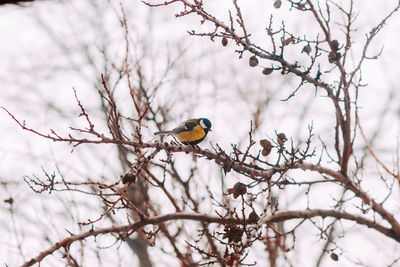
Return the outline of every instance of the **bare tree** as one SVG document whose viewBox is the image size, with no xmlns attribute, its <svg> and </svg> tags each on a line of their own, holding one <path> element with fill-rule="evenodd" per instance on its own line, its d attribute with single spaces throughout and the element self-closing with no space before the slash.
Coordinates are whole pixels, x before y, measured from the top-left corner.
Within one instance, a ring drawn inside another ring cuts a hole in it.
<svg viewBox="0 0 400 267">
<path fill-rule="evenodd" d="M 141 266 L 152 266 L 154 259 L 147 250 L 153 246 L 163 253 L 173 255 L 182 266 L 216 265 L 221 266 L 243 266 L 264 265 L 267 260 L 270 266 L 296 265 L 290 253 L 294 250 L 309 227 L 317 230 L 323 246 L 314 264 L 320 267 L 326 254 L 334 261 L 339 261 L 343 252 L 338 241 L 337 228 L 341 228 L 345 240 L 348 228 L 370 229 L 384 237 L 388 245 L 400 243 L 400 225 L 397 215 L 399 210 L 397 204 L 399 179 L 398 154 L 392 167 L 374 149 L 374 139 L 368 139 L 363 129 L 359 112 L 359 99 L 365 86 L 362 74 L 362 66 L 367 60 L 377 60 L 382 51 L 372 55 L 369 48 L 374 39 L 400 7 L 400 1 L 375 25 L 368 30 L 362 45 L 354 40 L 354 23 L 357 18 L 354 0 L 342 5 L 335 1 L 286 1 L 289 13 L 301 17 L 310 17 L 310 26 L 295 32 L 289 30 L 288 21 L 277 22 L 271 14 L 266 24 L 263 41 L 259 41 L 248 27 L 244 8 L 235 0 L 226 20 L 219 18 L 212 9 L 208 10 L 204 1 L 174 0 L 158 3 L 144 1 L 146 6 L 162 8 L 176 4 L 182 8 L 175 17 L 197 16 L 208 31 L 189 30 L 189 34 L 220 41 L 223 47 L 233 43 L 240 58 L 249 55 L 248 63 L 251 68 L 260 68 L 262 77 L 278 74 L 282 82 L 288 75 L 298 83 L 278 105 L 284 106 L 310 93 L 318 101 L 330 100 L 332 121 L 328 121 L 329 134 L 315 132 L 314 125 L 303 121 L 300 127 L 307 130 L 306 138 L 291 136 L 275 128 L 275 136 L 265 136 L 264 123 L 270 116 L 265 114 L 270 98 L 250 103 L 256 109 L 248 114 L 251 119 L 244 139 L 239 142 L 232 141 L 229 149 L 212 141 L 207 149 L 203 143 L 198 146 L 185 146 L 173 139 L 154 141 L 152 131 L 166 129 L 172 116 L 171 102 L 159 100 L 165 77 L 175 65 L 169 63 L 158 81 L 150 81 L 141 58 L 133 57 L 129 28 L 124 10 L 119 13 L 124 40 L 124 55 L 118 68 L 114 64 L 111 75 L 101 75 L 99 92 L 106 121 L 106 130 L 95 122 L 79 95 L 79 90 L 73 90 L 80 117 L 86 125 L 77 127 L 71 125 L 69 133 L 63 134 L 56 130 L 44 132 L 31 127 L 6 107 L 2 109 L 24 130 L 49 140 L 71 144 L 73 150 L 84 145 L 115 145 L 122 170 L 120 175 L 108 180 L 92 179 L 85 181 L 70 180 L 61 173 L 53 174 L 44 171 L 43 177 L 31 176 L 24 178 L 31 189 L 38 194 L 45 192 L 76 191 L 101 200 L 104 210 L 95 217 L 79 223 L 82 227 L 92 226 L 90 230 L 69 234 L 21 265 L 32 266 L 59 250 L 70 266 L 81 266 L 70 248 L 75 243 L 101 236 L 112 236 L 116 243 L 125 241 L 138 256 Z M 370 170 L 379 170 L 370 177 L 376 186 L 385 188 L 384 195 L 379 195 L 369 192 L 365 180 Z M 330 202 L 319 203 L 321 189 L 327 196 L 331 190 L 340 192 L 339 197 L 330 196 Z M 297 198 L 288 198 L 286 194 L 293 194 L 302 199 L 300 208 L 292 209 Z M 128 98 L 134 113 L 125 111 L 122 104 Z M 273 6 L 277 9 L 283 8 L 281 0 L 275 0 Z M 126 217 L 127 223 L 121 226 L 119 216 Z M 110 224 L 106 227 L 96 227 L 105 220 Z M 399 260 L 398 255 L 392 259 L 394 265 Z M 211 176 L 215 182 L 209 183 L 207 176 Z M 367 166 L 367 162 L 374 162 L 374 167 Z M 168 95 L 167 99 L 173 101 L 174 96 Z M 285 200 L 294 204 L 285 206 Z M 341 17 L 343 21 L 337 22 L 336 17 Z M 125 95 L 121 98 L 117 97 L 120 92 Z"/>
</svg>

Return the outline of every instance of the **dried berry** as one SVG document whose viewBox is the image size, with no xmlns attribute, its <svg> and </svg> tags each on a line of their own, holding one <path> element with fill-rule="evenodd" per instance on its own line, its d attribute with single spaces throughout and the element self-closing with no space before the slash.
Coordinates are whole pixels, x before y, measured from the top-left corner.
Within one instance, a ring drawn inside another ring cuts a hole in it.
<svg viewBox="0 0 400 267">
<path fill-rule="evenodd" d="M 262 153 L 263 156 L 268 156 L 270 153 L 272 149 L 272 145 L 271 142 L 265 139 L 261 139 L 263 140 L 260 140 L 260 144 L 263 148 Z"/>
<path fill-rule="evenodd" d="M 267 149 L 268 148 L 264 148 L 261 153 L 263 153 L 261 154 L 265 157 L 269 155 L 271 151 L 271 148 Z"/>
<path fill-rule="evenodd" d="M 239 195 L 243 195 L 247 193 L 247 186 L 244 184 L 240 182 L 238 182 L 233 186 L 235 187 L 227 189 L 228 194 L 233 194 L 233 197 L 236 199 Z"/>
<path fill-rule="evenodd" d="M 259 217 L 255 211 L 252 211 L 249 216 L 248 221 L 250 223 L 257 223 L 259 219 Z"/>
<path fill-rule="evenodd" d="M 258 60 L 256 56 L 251 56 L 249 59 L 249 66 L 254 67 L 256 67 L 258 64 Z"/>
<path fill-rule="evenodd" d="M 280 0 L 276 0 L 273 5 L 275 7 L 273 8 L 279 9 L 281 7 L 282 1 Z"/>
<path fill-rule="evenodd" d="M 287 139 L 285 134 L 283 133 L 279 133 L 277 136 L 277 141 L 280 146 L 283 146 Z"/>
<path fill-rule="evenodd" d="M 264 68 L 262 72 L 264 75 L 268 75 L 272 73 L 273 71 L 273 69 L 271 68 Z"/>
<path fill-rule="evenodd" d="M 272 146 L 271 142 L 267 141 L 269 142 L 264 146 L 264 149 L 268 151 L 268 155 L 269 154 L 272 148 Z"/>
<path fill-rule="evenodd" d="M 225 232 L 223 236 L 223 239 L 228 238 L 228 239 L 229 242 L 234 241 L 232 242 L 237 242 L 241 241 L 242 236 L 244 231 L 240 228 L 235 226 L 230 226 L 232 227 L 226 226 L 224 230 Z"/>
<path fill-rule="evenodd" d="M 288 38 L 283 41 L 283 45 L 285 46 L 289 45 L 289 44 L 294 42 L 296 40 L 292 37 Z"/>
<path fill-rule="evenodd" d="M 265 139 L 261 139 L 259 143 L 260 143 L 261 147 L 265 148 L 263 147 L 267 146 L 267 144 L 269 141 Z"/>
<path fill-rule="evenodd" d="M 224 47 L 227 46 L 228 42 L 228 39 L 224 36 L 221 41 L 221 42 Z"/>
<path fill-rule="evenodd" d="M 338 261 L 339 260 L 338 255 L 332 252 L 330 255 L 331 259 L 334 261 Z"/>
<path fill-rule="evenodd" d="M 223 166 L 224 174 L 225 174 L 231 171 L 233 165 L 233 161 L 227 161 Z"/>
<path fill-rule="evenodd" d="M 234 188 L 239 195 L 243 195 L 247 193 L 247 186 L 244 184 L 240 182 L 237 182 L 234 186 Z"/>
<path fill-rule="evenodd" d="M 125 174 L 122 177 L 122 183 L 125 184 L 133 182 L 133 184 L 136 180 L 136 176 L 129 172 Z"/>
<path fill-rule="evenodd" d="M 272 147 L 272 145 L 270 141 L 263 139 L 265 140 L 261 140 L 260 142 L 261 146 L 265 149 L 266 149 L 270 151 Z M 264 142 L 261 143 L 261 141 L 262 141 Z"/>
<path fill-rule="evenodd" d="M 312 49 L 310 45 L 308 43 L 307 45 L 303 47 L 302 52 L 306 52 L 304 53 L 310 54 L 310 53 Z"/>
<path fill-rule="evenodd" d="M 338 50 L 339 46 L 339 44 L 337 40 L 332 40 L 331 43 L 331 49 L 334 50 Z"/>
<path fill-rule="evenodd" d="M 341 53 L 338 53 L 338 52 L 334 50 L 330 52 L 328 56 L 328 59 L 330 63 L 333 63 L 338 61 L 341 57 Z"/>
</svg>

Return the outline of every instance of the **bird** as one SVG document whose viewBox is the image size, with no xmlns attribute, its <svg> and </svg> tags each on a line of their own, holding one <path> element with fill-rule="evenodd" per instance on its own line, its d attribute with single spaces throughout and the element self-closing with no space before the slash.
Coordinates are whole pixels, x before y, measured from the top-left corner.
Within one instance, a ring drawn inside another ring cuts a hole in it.
<svg viewBox="0 0 400 267">
<path fill-rule="evenodd" d="M 173 129 L 169 131 L 161 131 L 153 133 L 156 135 L 172 135 L 176 136 L 179 141 L 183 144 L 193 146 L 198 144 L 203 141 L 206 136 L 211 129 L 212 124 L 210 120 L 206 118 L 200 118 L 196 119 L 189 119 L 183 122 Z"/>
</svg>

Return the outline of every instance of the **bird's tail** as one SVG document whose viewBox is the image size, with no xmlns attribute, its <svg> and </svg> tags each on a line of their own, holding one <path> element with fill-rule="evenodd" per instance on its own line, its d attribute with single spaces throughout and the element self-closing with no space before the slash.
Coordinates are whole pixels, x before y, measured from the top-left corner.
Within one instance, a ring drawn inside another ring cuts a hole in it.
<svg viewBox="0 0 400 267">
<path fill-rule="evenodd" d="M 159 132 L 154 132 L 154 135 L 164 135 L 171 134 L 174 132 L 170 131 L 157 131 Z"/>
</svg>

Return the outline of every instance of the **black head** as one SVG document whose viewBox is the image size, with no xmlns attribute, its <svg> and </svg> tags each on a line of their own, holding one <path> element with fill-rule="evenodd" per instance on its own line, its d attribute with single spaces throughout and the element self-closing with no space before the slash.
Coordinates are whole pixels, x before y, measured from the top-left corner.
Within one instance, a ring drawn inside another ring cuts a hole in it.
<svg viewBox="0 0 400 267">
<path fill-rule="evenodd" d="M 207 134 L 209 130 L 210 131 L 211 131 L 211 127 L 212 125 L 210 121 L 206 118 L 201 118 L 197 120 L 199 121 L 198 122 L 200 126 L 204 129 Z"/>
</svg>

